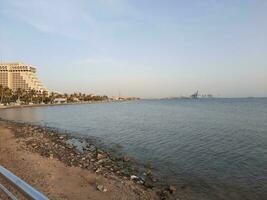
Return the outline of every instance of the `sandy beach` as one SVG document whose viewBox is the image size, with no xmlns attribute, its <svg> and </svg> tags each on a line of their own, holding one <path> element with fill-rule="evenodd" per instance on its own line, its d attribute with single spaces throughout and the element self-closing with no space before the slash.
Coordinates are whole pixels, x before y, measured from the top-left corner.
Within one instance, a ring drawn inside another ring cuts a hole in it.
<svg viewBox="0 0 267 200">
<path fill-rule="evenodd" d="M 47 196 L 51 199 L 75 199 L 79 200 L 88 199 L 119 199 L 123 200 L 130 199 L 166 199 L 172 198 L 166 194 L 162 196 L 154 190 L 139 184 L 123 175 L 116 175 L 116 173 L 110 173 L 103 165 L 103 169 L 94 163 L 92 158 L 90 162 L 89 157 L 83 157 L 78 152 L 72 160 L 67 156 L 58 154 L 54 152 L 56 148 L 63 148 L 62 152 L 68 152 L 71 156 L 75 154 L 75 150 L 71 148 L 66 150 L 64 146 L 60 142 L 56 142 L 52 138 L 65 141 L 64 136 L 60 136 L 49 137 L 36 128 L 26 125 L 19 125 L 15 123 L 0 120 L 0 164 Z M 103 152 L 97 156 L 96 161 L 100 162 L 105 157 Z M 89 161 L 84 163 L 85 159 Z"/>
</svg>

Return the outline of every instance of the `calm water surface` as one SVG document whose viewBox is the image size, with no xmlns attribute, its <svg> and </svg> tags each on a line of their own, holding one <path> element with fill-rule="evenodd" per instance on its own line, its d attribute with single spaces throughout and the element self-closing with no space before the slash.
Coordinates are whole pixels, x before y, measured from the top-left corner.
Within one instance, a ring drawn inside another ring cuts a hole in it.
<svg viewBox="0 0 267 200">
<path fill-rule="evenodd" d="M 181 189 L 181 196 L 185 199 L 267 199 L 267 99 L 261 98 L 253 99 L 209 99 L 189 100 L 146 100 L 131 102 L 82 105 L 72 105 L 52 107 L 13 109 L 0 111 L 0 117 L 13 120 L 34 123 L 62 129 L 72 133 L 95 138 L 107 147 L 116 147 L 119 143 L 123 148 L 117 149 L 118 153 L 129 155 L 140 163 L 144 163 L 151 160 L 157 174 L 165 181 L 177 184 Z"/>
</svg>

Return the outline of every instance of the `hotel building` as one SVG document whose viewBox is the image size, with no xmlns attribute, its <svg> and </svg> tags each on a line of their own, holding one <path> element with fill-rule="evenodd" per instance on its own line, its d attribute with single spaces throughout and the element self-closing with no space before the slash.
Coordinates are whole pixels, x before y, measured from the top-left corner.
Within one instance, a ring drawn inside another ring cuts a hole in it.
<svg viewBox="0 0 267 200">
<path fill-rule="evenodd" d="M 33 66 L 27 64 L 21 63 L 0 63 L 0 85 L 7 87 L 15 91 L 19 88 L 21 89 L 28 90 L 33 89 L 37 91 L 48 91 L 38 78 L 36 74 L 36 68 Z"/>
</svg>

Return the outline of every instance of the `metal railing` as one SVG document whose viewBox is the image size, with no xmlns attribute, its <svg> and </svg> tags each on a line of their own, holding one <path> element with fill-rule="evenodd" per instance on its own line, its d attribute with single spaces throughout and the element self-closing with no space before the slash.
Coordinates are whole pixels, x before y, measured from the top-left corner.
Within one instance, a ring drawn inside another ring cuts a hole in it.
<svg viewBox="0 0 267 200">
<path fill-rule="evenodd" d="M 26 199 L 33 200 L 49 200 L 48 198 L 38 191 L 28 184 L 12 173 L 6 169 L 4 167 L 0 166 L 0 176 L 4 178 L 7 182 L 22 194 Z M 1 180 L 0 183 L 0 192 L 2 191 L 3 193 L 11 199 L 14 200 L 18 200 L 15 195 L 2 184 L 1 185 Z"/>
</svg>

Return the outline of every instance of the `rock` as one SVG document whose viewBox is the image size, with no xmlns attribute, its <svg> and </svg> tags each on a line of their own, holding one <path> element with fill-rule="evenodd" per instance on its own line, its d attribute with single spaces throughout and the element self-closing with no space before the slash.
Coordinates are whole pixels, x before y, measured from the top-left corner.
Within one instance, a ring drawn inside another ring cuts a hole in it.
<svg viewBox="0 0 267 200">
<path fill-rule="evenodd" d="M 60 136 L 59 139 L 62 140 L 65 138 L 62 136 Z"/>
<path fill-rule="evenodd" d="M 176 192 L 176 187 L 174 185 L 170 185 L 169 188 L 170 193 L 172 193 L 172 194 Z"/>
<path fill-rule="evenodd" d="M 123 159 L 124 162 L 126 162 L 130 161 L 130 158 L 128 156 L 124 156 Z"/>
<path fill-rule="evenodd" d="M 182 185 L 181 188 L 181 189 L 185 189 L 186 187 L 186 185 Z"/>
<path fill-rule="evenodd" d="M 132 180 L 139 180 L 139 177 L 135 176 L 136 175 L 131 175 L 130 178 Z"/>
<path fill-rule="evenodd" d="M 146 166 L 147 169 L 152 169 L 152 163 L 149 159 L 149 161 L 147 161 Z"/>
<path fill-rule="evenodd" d="M 156 193 L 159 195 L 160 199 L 165 200 L 170 199 L 169 192 L 168 191 L 160 190 Z"/>
<path fill-rule="evenodd" d="M 152 172 L 149 168 L 146 173 L 148 177 L 149 176 L 152 175 Z"/>
<path fill-rule="evenodd" d="M 35 144 L 34 142 L 32 145 L 33 148 L 37 146 L 36 142 Z"/>
<path fill-rule="evenodd" d="M 88 163 L 84 163 L 83 166 L 84 168 L 88 168 L 89 166 L 89 164 Z"/>
<path fill-rule="evenodd" d="M 96 151 L 96 147 L 93 145 L 89 145 L 91 146 L 87 147 L 87 150 L 92 152 Z"/>
<path fill-rule="evenodd" d="M 149 180 L 147 180 L 146 182 L 145 180 L 144 186 L 146 186 L 148 188 L 153 188 L 153 182 Z"/>
<path fill-rule="evenodd" d="M 106 157 L 104 154 L 98 153 L 97 155 L 97 159 L 100 160 Z"/>
<path fill-rule="evenodd" d="M 100 185 L 96 184 L 97 189 L 102 192 L 107 192 L 107 189 L 102 185 Z"/>
<path fill-rule="evenodd" d="M 101 159 L 95 163 L 98 165 L 102 165 L 101 164 L 105 163 L 105 159 Z"/>
</svg>

